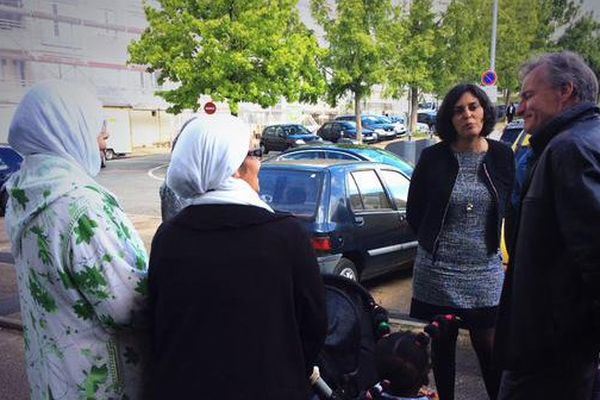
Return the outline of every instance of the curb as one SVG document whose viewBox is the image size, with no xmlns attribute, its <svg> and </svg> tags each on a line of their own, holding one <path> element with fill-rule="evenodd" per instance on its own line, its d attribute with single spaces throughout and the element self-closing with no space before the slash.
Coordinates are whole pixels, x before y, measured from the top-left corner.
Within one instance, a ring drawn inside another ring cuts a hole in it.
<svg viewBox="0 0 600 400">
<path fill-rule="evenodd" d="M 23 325 L 21 321 L 16 319 L 8 318 L 4 317 L 0 317 L 0 328 L 18 330 L 22 331 L 23 329 Z"/>
</svg>

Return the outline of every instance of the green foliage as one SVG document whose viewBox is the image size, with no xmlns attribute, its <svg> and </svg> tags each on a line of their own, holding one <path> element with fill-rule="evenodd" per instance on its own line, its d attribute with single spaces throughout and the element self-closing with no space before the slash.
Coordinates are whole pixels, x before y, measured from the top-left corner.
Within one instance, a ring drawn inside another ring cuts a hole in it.
<svg viewBox="0 0 600 400">
<path fill-rule="evenodd" d="M 389 35 L 386 42 L 391 48 L 386 58 L 389 72 L 388 84 L 394 97 L 400 97 L 403 93 L 403 86 L 408 85 L 428 92 L 433 90 L 433 77 L 434 71 L 431 67 L 433 57 L 435 53 L 435 23 L 431 0 L 413 0 L 407 14 L 403 14 L 400 7 L 394 7 L 394 22 L 388 31 Z"/>
<path fill-rule="evenodd" d="M 440 97 L 444 96 L 449 89 L 460 82 L 479 82 L 481 74 L 485 69 L 489 68 L 489 53 L 492 12 L 490 0 L 453 0 L 449 5 L 441 20 L 440 25 L 436 31 L 435 40 L 438 46 L 434 59 L 434 68 L 436 72 L 434 77 L 435 91 Z"/>
<path fill-rule="evenodd" d="M 560 49 L 573 51 L 579 53 L 586 61 L 595 73 L 598 78 L 600 78 L 600 22 L 596 21 L 591 14 L 586 14 L 569 27 L 558 41 L 557 45 Z"/>
<path fill-rule="evenodd" d="M 520 83 L 518 77 L 518 68 L 534 54 L 556 49 L 551 39 L 560 28 L 570 23 L 577 14 L 579 7 L 571 0 L 499 0 L 499 7 L 497 33 L 496 66 L 499 88 L 511 91 L 518 90 Z M 481 73 L 490 67 L 490 52 L 492 21 L 493 0 L 452 0 L 441 21 L 440 26 L 436 33 L 436 42 L 438 46 L 434 64 L 437 72 L 435 82 L 435 92 L 442 96 L 453 86 L 460 82 L 480 83 Z"/>
<path fill-rule="evenodd" d="M 227 101 L 234 112 L 239 102 L 254 102 L 264 107 L 275 105 L 283 96 L 289 101 L 316 102 L 325 89 L 325 83 L 317 60 L 322 52 L 314 35 L 301 23 L 297 9 L 297 0 L 199 0 L 195 1 L 177 0 L 159 0 L 160 8 L 144 7 L 149 26 L 139 39 L 129 46 L 130 62 L 147 65 L 149 71 L 158 71 L 158 81 L 161 85 L 167 81 L 178 83 L 179 87 L 172 90 L 159 91 L 158 94 L 172 104 L 170 112 L 178 112 L 185 108 L 198 109 L 197 99 L 202 94 L 211 96 L 214 101 Z"/>
<path fill-rule="evenodd" d="M 411 4 L 407 14 L 398 6 L 394 7 L 392 22 L 386 32 L 385 43 L 388 47 L 388 52 L 385 59 L 388 71 L 388 82 L 387 92 L 397 99 L 404 94 L 406 85 L 411 88 L 411 107 L 410 130 L 413 131 L 417 116 L 418 93 L 422 91 L 430 92 L 434 89 L 433 82 L 435 70 L 432 68 L 435 51 L 435 16 L 432 10 L 432 0 L 415 0 Z"/>
<path fill-rule="evenodd" d="M 361 139 L 360 124 L 360 100 L 369 94 L 374 85 L 385 82 L 386 76 L 386 70 L 384 60 L 386 53 L 386 47 L 383 33 L 389 25 L 392 9 L 391 0 L 335 0 L 335 10 L 330 8 L 328 0 L 311 0 L 311 7 L 312 15 L 325 32 L 325 38 L 330 46 L 322 60 L 328 74 L 327 100 L 331 105 L 335 106 L 340 98 L 349 93 L 353 94 L 359 130 L 357 137 Z"/>
</svg>

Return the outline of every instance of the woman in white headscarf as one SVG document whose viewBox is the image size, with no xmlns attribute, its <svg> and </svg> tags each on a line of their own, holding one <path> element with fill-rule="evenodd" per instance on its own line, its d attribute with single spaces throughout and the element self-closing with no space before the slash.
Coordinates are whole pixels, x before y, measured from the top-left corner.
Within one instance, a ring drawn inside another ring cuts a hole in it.
<svg viewBox="0 0 600 400">
<path fill-rule="evenodd" d="M 260 198 L 258 175 L 260 164 L 256 152 L 249 149 L 251 136 L 249 127 L 236 117 L 215 115 L 196 118 L 185 127 L 174 150 L 167 176 L 167 185 L 189 205 L 162 225 L 153 240 L 149 276 L 149 294 L 152 313 L 153 393 L 156 398 L 184 398 L 193 392 L 195 399 L 271 399 L 304 400 L 308 398 L 308 377 L 326 334 L 326 319 L 323 284 L 319 274 L 319 268 L 307 234 L 293 216 L 275 214 Z"/>
<path fill-rule="evenodd" d="M 25 157 L 20 170 L 6 183 L 9 194 L 6 222 L 16 266 L 24 331 L 27 370 L 32 399 L 125 398 L 140 398 L 142 350 L 139 343 L 141 335 L 133 330 L 142 319 L 139 315 L 145 305 L 147 258 L 142 242 L 113 195 L 92 179 L 100 170 L 99 137 L 102 127 L 101 104 L 83 88 L 61 81 L 48 81 L 37 84 L 27 93 L 17 109 L 9 130 L 9 144 Z"/>
</svg>

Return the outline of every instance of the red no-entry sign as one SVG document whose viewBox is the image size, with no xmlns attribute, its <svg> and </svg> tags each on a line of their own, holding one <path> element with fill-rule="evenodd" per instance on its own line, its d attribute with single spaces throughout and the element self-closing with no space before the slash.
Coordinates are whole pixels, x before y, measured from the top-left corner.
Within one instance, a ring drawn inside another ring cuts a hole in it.
<svg viewBox="0 0 600 400">
<path fill-rule="evenodd" d="M 482 74 L 482 77 L 481 82 L 483 86 L 492 86 L 496 84 L 497 80 L 497 75 L 495 71 L 491 69 L 486 71 Z"/>
<path fill-rule="evenodd" d="M 204 106 L 204 111 L 208 114 L 214 114 L 216 111 L 216 107 L 215 103 L 211 102 L 207 102 Z"/>
</svg>

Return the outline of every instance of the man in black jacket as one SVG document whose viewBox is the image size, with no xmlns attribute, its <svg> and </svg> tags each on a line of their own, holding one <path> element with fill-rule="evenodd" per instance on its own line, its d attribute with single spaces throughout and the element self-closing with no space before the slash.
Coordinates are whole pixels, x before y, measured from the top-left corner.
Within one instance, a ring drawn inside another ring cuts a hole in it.
<svg viewBox="0 0 600 400">
<path fill-rule="evenodd" d="M 600 343 L 600 112 L 597 106 L 598 82 L 593 72 L 578 55 L 570 52 L 547 54 L 521 68 L 522 85 L 521 100 L 517 113 L 525 119 L 525 131 L 532 133 L 530 142 L 536 157 L 523 188 L 517 229 L 501 301 L 496 334 L 495 353 L 504 371 L 499 399 L 590 399 L 594 377 L 596 373 Z"/>
</svg>

